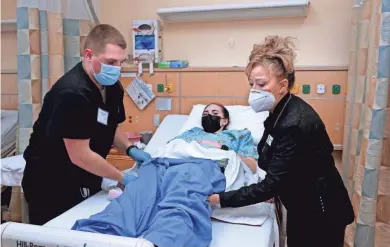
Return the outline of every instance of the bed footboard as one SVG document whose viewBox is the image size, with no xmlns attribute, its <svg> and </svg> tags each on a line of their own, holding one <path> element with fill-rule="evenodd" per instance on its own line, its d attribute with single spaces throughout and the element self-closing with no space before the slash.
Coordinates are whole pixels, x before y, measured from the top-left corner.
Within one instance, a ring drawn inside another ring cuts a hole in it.
<svg viewBox="0 0 390 247">
<path fill-rule="evenodd" d="M 62 229 L 50 228 L 51 227 L 40 226 L 18 223 L 9 222 L 1 225 L 1 242 L 0 246 L 5 247 L 17 247 L 32 246 L 36 247 L 51 246 L 69 246 L 92 247 L 104 246 L 119 247 L 155 247 L 152 243 L 143 239 L 131 238 L 116 236 L 85 232 Z"/>
</svg>

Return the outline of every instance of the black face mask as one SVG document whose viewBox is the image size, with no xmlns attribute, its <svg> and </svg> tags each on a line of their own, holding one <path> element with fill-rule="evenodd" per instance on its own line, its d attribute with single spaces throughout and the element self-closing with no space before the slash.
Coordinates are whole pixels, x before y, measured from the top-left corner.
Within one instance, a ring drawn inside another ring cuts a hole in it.
<svg viewBox="0 0 390 247">
<path fill-rule="evenodd" d="M 202 117 L 202 126 L 205 132 L 211 133 L 215 133 L 217 131 L 221 128 L 220 122 L 221 118 L 220 116 L 208 115 Z"/>
</svg>

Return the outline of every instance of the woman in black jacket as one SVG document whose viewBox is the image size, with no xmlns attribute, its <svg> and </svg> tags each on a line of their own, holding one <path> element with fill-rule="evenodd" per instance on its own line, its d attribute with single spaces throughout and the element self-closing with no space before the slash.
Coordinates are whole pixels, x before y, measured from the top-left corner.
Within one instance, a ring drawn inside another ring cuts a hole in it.
<svg viewBox="0 0 390 247">
<path fill-rule="evenodd" d="M 265 130 L 262 138 L 258 146 L 259 155 L 258 166 L 267 172 L 265 179 L 259 183 L 243 187 L 238 190 L 215 194 L 209 197 L 210 204 L 225 207 L 240 207 L 266 201 L 277 196 L 287 208 L 287 239 L 288 247 L 343 247 L 345 227 L 354 221 L 354 213 L 348 193 L 336 168 L 332 154 L 333 147 L 321 118 L 310 105 L 300 98 L 289 93 L 295 81 L 294 68 L 293 64 L 295 57 L 294 46 L 290 38 L 282 38 L 278 36 L 271 36 L 266 38 L 263 44 L 255 45 L 251 53 L 246 71 L 251 87 L 249 102 L 255 112 L 269 111 L 270 115 L 264 123 Z"/>
</svg>

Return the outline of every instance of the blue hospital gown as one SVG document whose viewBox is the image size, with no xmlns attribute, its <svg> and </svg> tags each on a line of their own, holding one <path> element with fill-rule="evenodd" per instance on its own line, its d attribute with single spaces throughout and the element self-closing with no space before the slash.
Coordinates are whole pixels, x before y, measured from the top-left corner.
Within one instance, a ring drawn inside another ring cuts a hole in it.
<svg viewBox="0 0 390 247">
<path fill-rule="evenodd" d="M 171 140 L 181 139 L 189 143 L 193 141 L 198 141 L 205 140 L 218 142 L 222 145 L 226 145 L 228 148 L 245 157 L 252 157 L 258 160 L 258 154 L 256 146 L 249 130 L 224 130 L 217 133 L 208 133 L 199 127 L 195 127 L 191 129 L 184 132 L 178 136 Z M 206 148 L 214 148 L 216 147 L 205 144 L 200 144 Z"/>
</svg>

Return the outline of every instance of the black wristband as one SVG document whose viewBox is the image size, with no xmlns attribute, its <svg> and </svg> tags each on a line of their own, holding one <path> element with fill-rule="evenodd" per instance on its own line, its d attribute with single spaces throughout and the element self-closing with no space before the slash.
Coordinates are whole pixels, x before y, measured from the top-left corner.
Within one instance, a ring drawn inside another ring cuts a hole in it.
<svg viewBox="0 0 390 247">
<path fill-rule="evenodd" d="M 129 155 L 129 153 L 130 149 L 134 148 L 138 148 L 134 145 L 130 145 L 126 150 L 126 154 Z"/>
<path fill-rule="evenodd" d="M 229 150 L 229 147 L 225 145 L 223 145 L 222 144 L 221 149 L 227 151 Z"/>
</svg>

